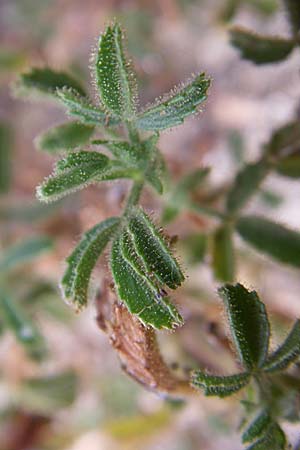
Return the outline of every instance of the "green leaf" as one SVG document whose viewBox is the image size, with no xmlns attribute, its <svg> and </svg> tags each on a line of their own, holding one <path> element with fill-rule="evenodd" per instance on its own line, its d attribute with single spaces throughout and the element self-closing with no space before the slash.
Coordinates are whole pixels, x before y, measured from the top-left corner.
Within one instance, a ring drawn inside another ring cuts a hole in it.
<svg viewBox="0 0 300 450">
<path fill-rule="evenodd" d="M 12 146 L 12 132 L 11 128 L 8 124 L 1 122 L 0 125 L 0 193 L 5 193 L 9 190 L 11 182 L 11 178 Z"/>
<path fill-rule="evenodd" d="M 1 320 L 5 327 L 9 328 L 16 338 L 19 343 L 23 346 L 28 356 L 36 360 L 41 360 L 47 353 L 46 343 L 45 343 L 44 339 L 37 328 L 27 316 L 21 307 L 12 299 L 8 293 L 4 291 L 3 287 L 1 287 L 0 298 L 0 304 Z"/>
<path fill-rule="evenodd" d="M 224 302 L 226 313 L 227 313 L 232 337 L 240 359 L 246 369 L 251 370 L 257 367 L 261 367 L 267 356 L 268 348 L 269 344 L 270 328 L 264 304 L 260 301 L 256 291 L 248 291 L 245 287 L 240 284 L 233 285 L 227 284 L 219 289 L 219 293 Z"/>
<path fill-rule="evenodd" d="M 88 302 L 88 293 L 91 275 L 98 259 L 119 225 L 119 218 L 112 217 L 96 225 L 83 235 L 81 240 L 72 253 L 66 260 L 68 265 L 66 270 L 62 279 L 62 288 L 65 299 L 73 304 L 77 310 L 80 310 L 86 306 Z"/>
<path fill-rule="evenodd" d="M 108 126 L 120 124 L 120 120 L 115 117 L 109 115 L 103 110 L 93 105 L 88 97 L 80 95 L 75 89 L 68 88 L 57 89 L 56 92 L 57 96 L 60 101 L 65 107 L 69 116 L 73 116 L 77 118 L 80 122 L 91 125 L 97 125 Z"/>
<path fill-rule="evenodd" d="M 275 131 L 272 136 L 269 143 L 267 145 L 267 149 L 272 155 L 276 155 L 285 156 L 286 151 L 296 150 L 300 148 L 300 121 L 298 120 L 293 122 L 288 123 L 283 126 Z"/>
<path fill-rule="evenodd" d="M 242 438 L 242 443 L 251 442 L 255 439 L 259 438 L 268 431 L 268 429 L 272 423 L 272 420 L 268 411 L 267 410 L 263 410 L 257 415 L 247 428 L 245 432 L 243 433 Z"/>
<path fill-rule="evenodd" d="M 263 366 L 263 369 L 267 372 L 275 372 L 284 370 L 300 356 L 300 320 L 297 320 L 289 334 L 283 343 L 274 353 L 269 356 Z"/>
<path fill-rule="evenodd" d="M 212 236 L 212 265 L 216 279 L 221 281 L 228 282 L 232 282 L 235 277 L 235 259 L 233 243 L 233 227 L 227 224 L 223 224 L 218 228 Z"/>
<path fill-rule="evenodd" d="M 258 216 L 246 216 L 239 219 L 236 226 L 237 231 L 245 241 L 261 252 L 265 253 L 278 260 L 296 267 L 300 267 L 300 233 L 287 228 L 279 224 Z"/>
<path fill-rule="evenodd" d="M 78 378 L 74 371 L 69 370 L 59 374 L 55 374 L 42 377 L 36 377 L 28 378 L 22 382 L 16 390 L 15 395 L 17 401 L 21 407 L 38 414 L 47 415 L 55 413 L 60 409 L 69 407 L 75 400 L 78 387 Z"/>
<path fill-rule="evenodd" d="M 79 94 L 84 96 L 85 94 L 84 90 L 78 81 L 69 75 L 63 72 L 54 71 L 49 68 L 32 68 L 29 72 L 21 74 L 15 85 L 15 89 L 16 93 L 22 96 L 27 96 L 33 94 L 49 95 L 56 98 L 56 90 L 63 88 L 75 89 Z"/>
<path fill-rule="evenodd" d="M 293 49 L 295 44 L 292 40 L 276 37 L 262 36 L 240 27 L 233 27 L 230 31 L 231 44 L 236 47 L 241 53 L 242 58 L 249 60 L 257 64 L 261 64 L 278 62 L 283 60 L 290 54 Z"/>
<path fill-rule="evenodd" d="M 182 247 L 185 254 L 185 258 L 189 265 L 194 265 L 199 263 L 203 261 L 207 250 L 207 244 L 208 242 L 207 235 L 202 233 L 193 233 L 185 237 L 180 239 L 179 243 Z"/>
<path fill-rule="evenodd" d="M 126 164 L 133 165 L 137 165 L 141 156 L 141 149 L 126 141 L 117 141 L 99 140 L 95 140 L 91 143 L 98 145 L 104 145 L 112 154 L 115 158 L 122 161 Z"/>
<path fill-rule="evenodd" d="M 288 15 L 292 30 L 296 37 L 300 29 L 300 5 L 299 0 L 284 0 L 284 2 Z"/>
<path fill-rule="evenodd" d="M 135 76 L 126 57 L 124 47 L 124 35 L 118 23 L 108 27 L 102 36 L 100 36 L 97 56 L 96 61 L 95 73 L 97 86 L 99 90 L 101 102 L 105 108 L 114 115 L 128 121 L 133 118 L 135 108 L 134 103 L 136 92 L 136 87 Z"/>
<path fill-rule="evenodd" d="M 261 184 L 269 172 L 270 168 L 269 164 L 262 160 L 252 164 L 248 164 L 244 167 L 238 173 L 227 196 L 226 206 L 228 213 L 234 214 L 246 205 L 247 203 L 259 188 Z"/>
<path fill-rule="evenodd" d="M 138 254 L 149 272 L 154 274 L 158 281 L 172 289 L 176 289 L 184 280 L 184 276 L 165 239 L 158 229 L 154 225 L 147 215 L 140 209 L 135 208 L 132 212 L 129 221 L 129 229 L 131 234 Z"/>
<path fill-rule="evenodd" d="M 108 157 L 97 152 L 80 151 L 69 154 L 66 158 L 58 161 L 55 167 L 54 173 L 37 188 L 37 196 L 40 200 L 45 202 L 57 200 L 69 194 L 70 193 L 83 188 L 92 183 L 95 183 L 100 175 L 104 173 L 109 161 Z"/>
<path fill-rule="evenodd" d="M 137 123 L 137 127 L 146 131 L 157 131 L 173 127 L 182 123 L 183 123 L 185 118 L 197 112 L 197 107 L 207 99 L 207 92 L 211 82 L 205 75 L 204 73 L 201 73 L 184 86 L 179 88 L 175 88 L 167 97 L 157 101 L 158 103 L 146 109 L 138 115 Z"/>
<path fill-rule="evenodd" d="M 211 375 L 203 372 L 199 370 L 192 371 L 191 385 L 195 387 L 203 389 L 206 396 L 213 396 L 224 397 L 229 396 L 235 393 L 244 387 L 249 383 L 250 379 L 250 374 L 246 373 L 242 373 L 228 376 L 221 376 Z"/>
<path fill-rule="evenodd" d="M 35 141 L 37 147 L 41 150 L 54 154 L 61 151 L 65 150 L 65 151 L 73 149 L 88 142 L 94 131 L 95 127 L 93 126 L 82 124 L 75 122 L 68 122 L 56 127 L 51 128 L 37 137 Z"/>
<path fill-rule="evenodd" d="M 2 255 L 0 259 L 0 272 L 12 270 L 18 267 L 23 264 L 27 264 L 33 259 L 39 256 L 44 252 L 48 251 L 52 248 L 53 244 L 52 240 L 48 237 L 44 236 L 36 236 L 36 237 L 27 239 L 12 246 L 7 248 Z"/>
<path fill-rule="evenodd" d="M 162 219 L 163 223 L 168 223 L 175 219 L 182 209 L 186 208 L 188 205 L 190 195 L 199 188 L 207 178 L 209 174 L 210 170 L 209 168 L 200 168 L 193 171 L 182 177 L 171 192 L 168 199 L 165 207 L 162 214 Z"/>
<path fill-rule="evenodd" d="M 143 263 L 139 260 L 139 256 L 131 250 L 133 245 L 132 241 L 128 241 L 128 235 L 127 233 L 114 241 L 112 249 L 111 262 L 111 268 L 118 296 L 124 303 L 131 313 L 137 315 L 140 320 L 146 325 L 159 329 L 164 328 L 171 329 L 182 324 L 183 320 L 176 309 L 165 295 L 164 291 L 159 289 L 143 271 Z"/>
<path fill-rule="evenodd" d="M 277 423 L 274 423 L 269 426 L 267 433 L 264 436 L 249 447 L 245 450 L 286 450 L 286 445 L 287 443 L 286 438 L 284 433 L 280 427 Z"/>
<path fill-rule="evenodd" d="M 300 154 L 295 154 L 297 155 L 292 155 L 285 158 L 280 161 L 276 166 L 276 171 L 281 175 L 290 178 L 299 179 L 300 177 Z"/>
</svg>

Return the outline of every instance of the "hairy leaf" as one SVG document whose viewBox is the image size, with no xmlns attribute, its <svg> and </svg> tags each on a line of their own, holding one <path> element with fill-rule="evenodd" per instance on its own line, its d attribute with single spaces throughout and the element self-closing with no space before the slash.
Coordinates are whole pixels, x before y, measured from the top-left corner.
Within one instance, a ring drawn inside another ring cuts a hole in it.
<svg viewBox="0 0 300 450">
<path fill-rule="evenodd" d="M 157 131 L 173 127 L 182 123 L 186 117 L 195 113 L 198 107 L 207 97 L 207 92 L 210 85 L 210 81 L 203 72 L 186 85 L 179 89 L 175 89 L 165 98 L 164 98 L 155 105 L 149 107 L 138 115 L 137 125 L 141 130 L 152 131 Z"/>
<path fill-rule="evenodd" d="M 159 230 L 154 225 L 147 215 L 140 209 L 135 209 L 132 213 L 129 222 L 129 229 L 132 235 L 135 247 L 140 257 L 143 261 L 148 271 L 154 274 L 159 281 L 172 289 L 176 289 L 184 281 L 184 277 L 176 260 L 173 256 L 168 245 Z"/>
<path fill-rule="evenodd" d="M 85 94 L 84 90 L 78 81 L 69 75 L 63 72 L 54 71 L 49 68 L 32 68 L 29 72 L 21 74 L 15 85 L 16 93 L 22 95 L 39 94 L 48 95 L 56 97 L 56 90 L 63 88 L 71 88 L 76 90 L 79 94 L 84 96 Z"/>
<path fill-rule="evenodd" d="M 275 131 L 272 136 L 269 143 L 267 145 L 268 150 L 271 154 L 276 155 L 285 156 L 286 151 L 296 150 L 300 148 L 300 121 L 298 120 L 293 122 L 288 123 L 283 126 Z"/>
<path fill-rule="evenodd" d="M 88 142 L 94 131 L 94 126 L 82 124 L 75 122 L 68 122 L 56 127 L 51 128 L 45 132 L 38 136 L 35 142 L 39 149 L 51 153 L 56 153 L 63 150 L 71 150 L 84 144 Z"/>
<path fill-rule="evenodd" d="M 212 264 L 214 272 L 216 279 L 226 282 L 232 282 L 235 277 L 235 259 L 233 243 L 233 227 L 227 224 L 223 224 L 216 230 L 212 237 Z"/>
<path fill-rule="evenodd" d="M 5 193 L 9 190 L 11 181 L 11 174 L 12 152 L 12 131 L 9 125 L 5 123 L 1 122 L 0 125 L 0 193 Z"/>
<path fill-rule="evenodd" d="M 175 307 L 170 302 L 163 291 L 156 287 L 149 275 L 146 275 L 143 270 L 143 264 L 136 253 L 132 251 L 132 242 L 128 241 L 128 235 L 116 239 L 112 246 L 111 264 L 111 268 L 118 295 L 132 314 L 136 314 L 145 325 L 149 325 L 157 329 L 166 328 L 170 329 L 182 324 L 182 319 Z"/>
<path fill-rule="evenodd" d="M 37 195 L 40 200 L 45 202 L 57 200 L 77 190 L 81 189 L 91 183 L 96 182 L 96 177 L 104 173 L 109 161 L 108 157 L 102 154 L 95 152 L 80 151 L 75 153 L 72 153 L 65 158 L 57 162 L 54 173 L 37 188 Z"/>
<path fill-rule="evenodd" d="M 300 179 L 300 154 L 295 154 L 297 155 L 292 155 L 285 158 L 280 161 L 276 166 L 276 171 L 281 175 L 290 178 Z"/>
<path fill-rule="evenodd" d="M 78 385 L 78 378 L 75 372 L 69 370 L 62 373 L 40 377 L 26 378 L 15 392 L 17 402 L 25 409 L 38 414 L 46 415 L 56 413 L 60 409 L 68 407 L 74 402 Z"/>
<path fill-rule="evenodd" d="M 72 253 L 66 260 L 68 265 L 62 280 L 62 288 L 65 299 L 73 304 L 77 310 L 79 310 L 86 306 L 88 301 L 88 290 L 92 271 L 98 259 L 119 225 L 119 218 L 112 217 L 98 224 L 84 234 L 81 240 Z"/>
<path fill-rule="evenodd" d="M 300 233 L 287 228 L 279 224 L 258 216 L 245 216 L 238 220 L 236 228 L 238 232 L 245 241 L 253 246 L 261 252 L 265 253 L 282 262 L 296 267 L 300 267 Z"/>
<path fill-rule="evenodd" d="M 267 410 L 263 410 L 257 415 L 247 428 L 245 432 L 243 433 L 242 438 L 243 443 L 250 442 L 251 442 L 255 439 L 259 438 L 268 431 L 268 429 L 272 423 L 272 420 L 268 411 Z"/>
<path fill-rule="evenodd" d="M 300 5 L 299 0 L 284 0 L 284 4 L 285 4 L 292 30 L 296 36 L 300 29 Z"/>
<path fill-rule="evenodd" d="M 281 371 L 286 368 L 300 356 L 300 320 L 297 320 L 289 334 L 283 343 L 274 353 L 269 356 L 263 366 L 263 369 L 268 372 L 272 372 Z"/>
<path fill-rule="evenodd" d="M 34 258 L 38 257 L 42 253 L 51 249 L 53 244 L 52 240 L 48 237 L 44 236 L 35 236 L 37 237 L 30 238 L 24 241 L 18 243 L 12 246 L 7 248 L 1 256 L 0 261 L 0 272 L 8 271 L 17 268 L 23 264 L 27 264 Z"/>
<path fill-rule="evenodd" d="M 75 89 L 67 88 L 63 88 L 61 89 L 57 89 L 56 92 L 58 98 L 67 110 L 68 115 L 76 117 L 80 122 L 91 125 L 97 125 L 108 126 L 120 124 L 120 120 L 117 118 L 109 115 L 102 109 L 93 105 L 88 97 L 80 95 Z"/>
<path fill-rule="evenodd" d="M 112 114 L 125 120 L 129 120 L 133 118 L 134 114 L 134 101 L 136 86 L 134 74 L 125 55 L 123 33 L 118 23 L 108 27 L 102 36 L 100 36 L 95 70 L 96 80 L 102 103 Z"/>
<path fill-rule="evenodd" d="M 246 450 L 270 450 L 268 449 L 277 450 L 285 450 L 287 445 L 285 434 L 277 423 L 272 423 L 268 429 L 267 433 L 263 435 L 263 437 L 258 440 L 247 448 Z"/>
<path fill-rule="evenodd" d="M 258 64 L 272 63 L 280 61 L 287 57 L 293 49 L 295 44 L 292 40 L 276 37 L 262 36 L 240 27 L 234 27 L 230 29 L 231 44 L 239 49 L 243 58 Z"/>
<path fill-rule="evenodd" d="M 244 387 L 249 383 L 250 379 L 250 374 L 246 373 L 242 373 L 234 375 L 226 376 L 221 376 L 211 375 L 203 372 L 199 370 L 195 370 L 192 374 L 191 383 L 194 387 L 203 389 L 206 396 L 215 396 L 224 397 L 229 396 L 235 393 Z"/>
<path fill-rule="evenodd" d="M 5 327 L 9 328 L 16 338 L 19 343 L 23 346 L 28 356 L 36 360 L 40 360 L 47 355 L 47 351 L 46 344 L 43 337 L 37 328 L 27 316 L 21 307 L 11 297 L 8 293 L 4 291 L 3 287 L 1 287 L 0 298 L 0 304 L 1 320 Z"/>
<path fill-rule="evenodd" d="M 270 328 L 264 304 L 259 299 L 256 291 L 248 291 L 245 287 L 240 284 L 232 285 L 228 284 L 219 289 L 219 293 L 223 300 L 228 318 L 232 337 L 240 359 L 246 369 L 250 370 L 262 366 L 266 358 L 269 344 Z"/>
<path fill-rule="evenodd" d="M 269 165 L 262 160 L 256 163 L 248 164 L 238 173 L 230 190 L 227 197 L 227 211 L 230 213 L 235 213 L 245 206 L 246 204 L 255 193 L 256 192 L 267 175 L 269 171 Z"/>
</svg>

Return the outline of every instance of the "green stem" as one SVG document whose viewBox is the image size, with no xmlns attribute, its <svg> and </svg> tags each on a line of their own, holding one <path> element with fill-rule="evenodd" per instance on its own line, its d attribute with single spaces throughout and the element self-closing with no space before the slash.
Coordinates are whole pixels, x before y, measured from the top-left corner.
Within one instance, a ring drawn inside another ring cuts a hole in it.
<svg viewBox="0 0 300 450">
<path fill-rule="evenodd" d="M 137 204 L 141 195 L 144 185 L 144 181 L 140 180 L 139 181 L 135 181 L 132 186 L 131 190 L 128 197 L 124 211 L 124 215 L 125 215 L 129 212 L 131 208 Z"/>
<path fill-rule="evenodd" d="M 227 216 L 223 213 L 218 211 L 213 208 L 207 206 L 199 205 L 193 202 L 189 202 L 188 207 L 190 209 L 194 212 L 201 215 L 205 215 L 217 218 L 221 220 L 224 220 L 226 217 Z"/>
</svg>

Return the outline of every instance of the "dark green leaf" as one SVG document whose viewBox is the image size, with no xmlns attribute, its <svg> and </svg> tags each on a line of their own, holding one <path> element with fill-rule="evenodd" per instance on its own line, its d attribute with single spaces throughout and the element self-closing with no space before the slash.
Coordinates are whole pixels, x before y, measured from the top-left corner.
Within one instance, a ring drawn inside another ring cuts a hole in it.
<svg viewBox="0 0 300 450">
<path fill-rule="evenodd" d="M 112 217 L 98 224 L 84 234 L 80 242 L 76 247 L 70 256 L 66 259 L 68 266 L 64 274 L 62 281 L 62 288 L 65 299 L 73 304 L 77 310 L 79 310 L 86 306 L 88 301 L 88 292 L 92 270 L 93 270 L 98 259 L 119 225 L 119 218 Z"/>
<path fill-rule="evenodd" d="M 282 262 L 296 267 L 300 267 L 300 233 L 287 228 L 279 224 L 258 216 L 246 216 L 239 219 L 236 226 L 237 231 L 245 241 L 261 252 L 265 253 Z"/>
<path fill-rule="evenodd" d="M 258 189 L 263 181 L 267 175 L 269 171 L 270 167 L 265 161 L 261 160 L 256 163 L 248 164 L 238 173 L 230 190 L 227 197 L 227 210 L 230 214 L 235 213 L 245 206 Z"/>
<path fill-rule="evenodd" d="M 264 365 L 263 364 L 263 369 L 268 372 L 272 372 L 281 371 L 285 369 L 300 356 L 300 320 L 297 320 L 294 325 L 291 331 L 281 346 L 271 355 L 267 359 Z"/>
<path fill-rule="evenodd" d="M 268 431 L 268 429 L 272 423 L 272 420 L 268 411 L 264 410 L 260 412 L 250 424 L 247 428 L 245 432 L 243 433 L 242 438 L 243 443 L 250 442 L 251 442 L 255 439 L 259 438 Z"/>
<path fill-rule="evenodd" d="M 15 86 L 16 93 L 22 95 L 39 94 L 48 95 L 56 97 L 56 90 L 63 88 L 71 88 L 76 90 L 79 94 L 84 96 L 85 93 L 79 82 L 69 75 L 63 72 L 58 72 L 48 68 L 32 68 L 29 72 L 21 74 Z"/>
<path fill-rule="evenodd" d="M 40 200 L 45 202 L 57 200 L 69 194 L 70 193 L 85 187 L 89 184 L 97 182 L 97 176 L 99 177 L 104 174 L 109 162 L 108 157 L 102 154 L 96 152 L 80 151 L 78 152 L 72 153 L 65 158 L 57 162 L 54 173 L 37 188 L 37 195 Z"/>
<path fill-rule="evenodd" d="M 296 150 L 300 148 L 300 121 L 298 120 L 293 122 L 288 123 L 283 126 L 275 131 L 272 136 L 269 143 L 267 145 L 268 150 L 271 154 L 276 155 L 285 156 L 286 151 Z"/>
<path fill-rule="evenodd" d="M 51 153 L 56 153 L 65 150 L 65 151 L 73 149 L 88 142 L 94 131 L 94 126 L 87 125 L 74 122 L 68 122 L 56 127 L 51 128 L 37 137 L 36 142 L 37 147 L 41 150 Z"/>
<path fill-rule="evenodd" d="M 223 300 L 228 317 L 230 328 L 234 343 L 238 353 L 239 357 L 245 368 L 250 370 L 261 366 L 265 361 L 267 355 L 269 342 L 270 328 L 264 304 L 259 299 L 255 291 L 248 291 L 245 287 L 240 284 L 232 285 L 228 284 L 219 289 L 219 293 Z"/>
<path fill-rule="evenodd" d="M 2 272 L 14 269 L 18 267 L 23 264 L 27 264 L 33 259 L 39 256 L 42 252 L 49 251 L 52 247 L 53 243 L 51 239 L 45 236 L 38 236 L 25 240 L 7 248 L 2 255 L 0 259 L 0 271 Z"/>
<path fill-rule="evenodd" d="M 297 155 L 292 155 L 285 158 L 280 161 L 276 166 L 276 170 L 279 174 L 289 178 L 293 178 L 298 179 L 300 178 L 300 154 L 295 154 Z"/>
<path fill-rule="evenodd" d="M 95 70 L 96 80 L 102 103 L 107 110 L 117 117 L 121 117 L 125 120 L 129 120 L 133 118 L 134 114 L 134 101 L 136 93 L 136 84 L 134 74 L 126 58 L 124 47 L 124 35 L 118 23 L 108 27 L 102 36 L 100 36 Z"/>
<path fill-rule="evenodd" d="M 198 107 L 207 97 L 207 92 L 210 85 L 210 80 L 202 73 L 194 78 L 194 79 L 184 86 L 180 88 L 177 88 L 166 97 L 158 101 L 156 105 L 151 106 L 138 115 L 137 124 L 138 128 L 149 131 L 157 131 L 173 127 L 182 123 L 186 117 L 197 112 Z"/>
<path fill-rule="evenodd" d="M 250 374 L 244 373 L 234 375 L 226 376 L 217 376 L 208 374 L 203 372 L 199 370 L 195 370 L 192 374 L 191 382 L 192 386 L 203 389 L 206 396 L 217 396 L 222 397 L 229 396 L 235 393 L 244 387 L 249 383 L 250 379 Z"/>
<path fill-rule="evenodd" d="M 243 58 L 249 60 L 250 60 L 256 64 L 272 63 L 280 61 L 287 57 L 293 49 L 295 44 L 292 40 L 276 37 L 262 36 L 240 27 L 234 27 L 230 29 L 231 44 L 239 49 Z"/>
<path fill-rule="evenodd" d="M 128 241 L 128 233 L 120 238 L 116 239 L 113 245 L 111 259 L 111 268 L 118 295 L 131 313 L 137 315 L 144 324 L 158 329 L 165 328 L 171 329 L 183 323 L 182 319 L 176 309 L 165 295 L 151 280 L 143 271 L 143 264 L 136 253 L 132 252 L 133 241 Z"/>
<path fill-rule="evenodd" d="M 159 281 L 172 289 L 176 289 L 184 281 L 184 277 L 176 260 L 173 256 L 167 243 L 163 236 L 160 232 L 154 225 L 147 215 L 140 209 L 135 209 L 130 216 L 129 227 L 137 252 L 144 263 L 148 271 L 154 274 Z"/>
<path fill-rule="evenodd" d="M 0 193 L 6 193 L 9 189 L 11 181 L 11 174 L 12 152 L 12 131 L 9 125 L 5 123 L 0 123 Z"/>
<path fill-rule="evenodd" d="M 296 36 L 300 29 L 300 5 L 299 0 L 284 0 L 284 4 L 285 4 L 292 30 Z"/>
<path fill-rule="evenodd" d="M 44 340 L 38 329 L 36 327 L 17 303 L 12 299 L 8 293 L 3 290 L 1 286 L 0 299 L 0 305 L 1 319 L 5 327 L 9 328 L 15 336 L 17 340 L 24 348 L 27 354 L 32 358 L 40 361 L 47 353 L 46 345 Z"/>
<path fill-rule="evenodd" d="M 116 125 L 120 123 L 119 119 L 108 115 L 104 110 L 91 104 L 90 99 L 79 94 L 76 90 L 68 88 L 63 88 L 61 89 L 57 89 L 56 93 L 58 97 L 62 104 L 66 107 L 68 115 L 76 117 L 79 121 L 86 124 L 104 126 Z"/>
<path fill-rule="evenodd" d="M 216 279 L 221 281 L 228 282 L 232 282 L 235 277 L 235 259 L 233 243 L 233 227 L 227 224 L 223 224 L 216 230 L 212 237 L 212 264 L 214 272 Z"/>
<path fill-rule="evenodd" d="M 50 375 L 42 377 L 35 377 L 24 380 L 15 393 L 17 402 L 24 408 L 37 414 L 46 415 L 56 413 L 60 409 L 68 407 L 74 402 L 78 385 L 78 376 L 71 370 L 58 374 Z"/>
</svg>

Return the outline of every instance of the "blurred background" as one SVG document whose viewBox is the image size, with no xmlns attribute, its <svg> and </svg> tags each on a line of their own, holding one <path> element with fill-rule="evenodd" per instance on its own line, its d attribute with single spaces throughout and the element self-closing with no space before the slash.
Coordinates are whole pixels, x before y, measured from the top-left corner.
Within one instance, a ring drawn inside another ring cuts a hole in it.
<svg viewBox="0 0 300 450">
<path fill-rule="evenodd" d="M 288 25 L 280 0 L 71 0 L 0 0 L 0 137 L 2 145 L 0 175 L 0 249 L 2 254 L 20 243 L 25 245 L 24 263 L 5 268 L 5 281 L 11 298 L 10 309 L 0 316 L 0 450 L 122 450 L 194 450 L 241 449 L 238 432 L 241 410 L 235 397 L 225 401 L 209 399 L 198 393 L 186 402 L 166 400 L 144 389 L 122 373 L 118 359 L 105 334 L 97 328 L 95 307 L 91 305 L 86 312 L 77 315 L 62 302 L 57 285 L 63 270 L 63 262 L 82 232 L 101 220 L 117 213 L 128 188 L 128 182 L 105 183 L 99 187 L 91 187 L 81 193 L 49 206 L 41 205 L 35 200 L 35 188 L 51 171 L 53 157 L 37 151 L 33 141 L 40 132 L 65 120 L 64 111 L 51 102 L 18 99 L 13 96 L 11 86 L 17 73 L 33 66 L 47 66 L 75 74 L 95 95 L 90 70 L 92 53 L 100 33 L 108 22 L 116 17 L 127 31 L 128 45 L 138 76 L 140 92 L 139 105 L 144 106 L 195 72 L 204 71 L 214 79 L 209 98 L 200 114 L 161 136 L 160 145 L 175 183 L 180 176 L 197 167 L 212 166 L 210 181 L 202 196 L 217 195 L 231 180 L 243 161 L 255 161 L 273 130 L 300 115 L 299 55 L 295 51 L 287 61 L 274 65 L 258 66 L 243 60 L 229 42 L 228 26 L 232 24 L 244 25 L 259 32 L 287 36 Z M 184 211 L 168 227 L 168 233 L 179 235 L 178 254 L 188 276 L 187 282 L 175 295 L 175 300 L 186 321 L 185 326 L 175 333 L 159 333 L 164 358 L 176 373 L 200 365 L 215 371 L 234 370 L 236 363 L 227 342 L 222 310 L 216 292 L 217 286 L 210 269 L 210 257 L 199 244 L 195 253 L 193 234 L 201 235 L 215 226 L 212 220 Z M 273 262 L 245 246 L 237 238 L 238 280 L 259 291 L 271 315 L 275 343 L 283 336 L 294 318 L 300 316 L 300 280 L 297 271 Z M 248 208 L 298 229 L 300 221 L 300 186 L 298 182 L 271 175 Z M 145 192 L 143 203 L 158 219 L 164 200 Z M 95 281 L 100 285 L 108 280 L 105 256 L 95 270 Z M 300 425 L 282 424 L 292 443 L 300 438 Z M 37 257 L 30 262 L 26 255 L 27 244 Z"/>
</svg>

